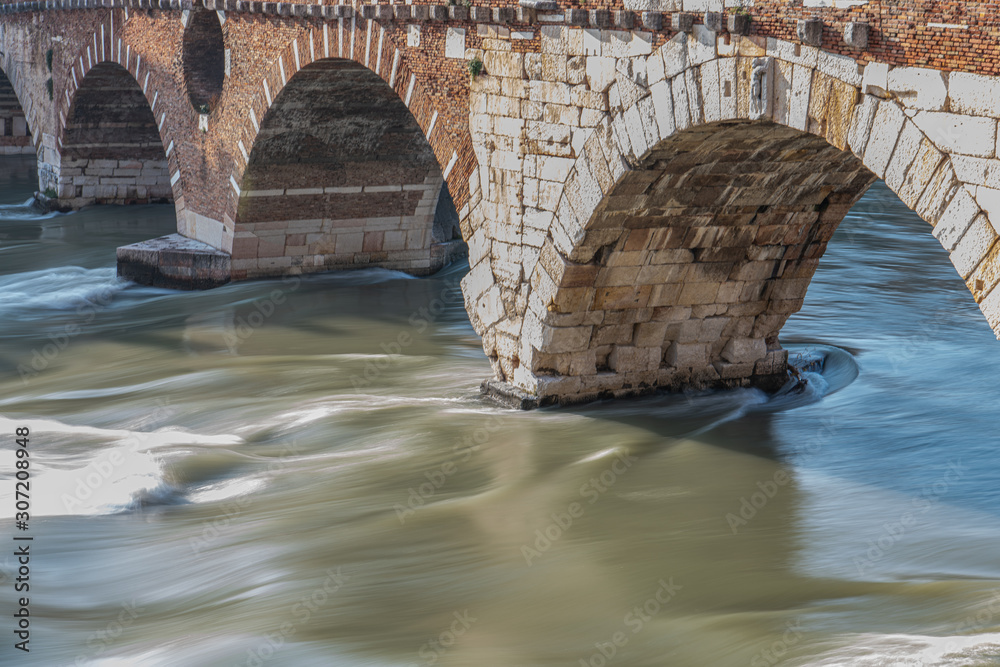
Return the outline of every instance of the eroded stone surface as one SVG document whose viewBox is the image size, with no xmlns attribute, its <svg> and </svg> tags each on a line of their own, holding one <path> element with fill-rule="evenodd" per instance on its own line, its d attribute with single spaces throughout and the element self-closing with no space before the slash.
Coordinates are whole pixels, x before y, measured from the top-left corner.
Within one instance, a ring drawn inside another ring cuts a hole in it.
<svg viewBox="0 0 1000 667">
<path fill-rule="evenodd" d="M 230 282 L 230 255 L 205 244 L 176 234 L 165 236 L 117 248 L 118 275 L 125 279 L 149 286 L 188 290 L 213 288 Z"/>
</svg>

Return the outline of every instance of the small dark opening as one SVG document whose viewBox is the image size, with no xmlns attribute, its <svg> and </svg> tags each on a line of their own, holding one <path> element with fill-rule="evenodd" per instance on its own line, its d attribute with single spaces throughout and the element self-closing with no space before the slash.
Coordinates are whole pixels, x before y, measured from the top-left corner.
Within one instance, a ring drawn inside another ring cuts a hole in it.
<svg viewBox="0 0 1000 667">
<path fill-rule="evenodd" d="M 199 10 L 191 12 L 183 38 L 183 70 L 189 97 L 194 108 L 200 113 L 210 113 L 216 106 L 221 95 L 225 76 L 225 48 L 222 27 L 217 15 L 214 11 Z"/>
</svg>

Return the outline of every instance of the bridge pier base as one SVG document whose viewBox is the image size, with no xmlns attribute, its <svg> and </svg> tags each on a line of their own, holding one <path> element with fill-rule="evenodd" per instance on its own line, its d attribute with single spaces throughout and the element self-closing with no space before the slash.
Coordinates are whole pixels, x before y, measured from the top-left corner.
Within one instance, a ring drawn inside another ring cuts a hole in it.
<svg viewBox="0 0 1000 667">
<path fill-rule="evenodd" d="M 215 288 L 231 281 L 231 260 L 230 255 L 204 243 L 175 234 L 161 237 L 117 248 L 117 274 L 121 277 L 145 285 L 174 289 L 190 290 Z"/>
<path fill-rule="evenodd" d="M 781 348 L 767 351 L 763 357 L 749 361 L 717 361 L 702 368 L 661 367 L 658 371 L 628 372 L 604 371 L 585 378 L 541 375 L 536 378 L 535 392 L 531 393 L 513 384 L 494 378 L 483 380 L 480 389 L 481 393 L 501 404 L 515 409 L 528 410 L 555 404 L 568 405 L 607 399 L 633 397 L 659 392 L 679 392 L 687 390 L 726 389 L 754 387 L 772 394 L 782 388 L 789 380 L 788 351 Z"/>
</svg>

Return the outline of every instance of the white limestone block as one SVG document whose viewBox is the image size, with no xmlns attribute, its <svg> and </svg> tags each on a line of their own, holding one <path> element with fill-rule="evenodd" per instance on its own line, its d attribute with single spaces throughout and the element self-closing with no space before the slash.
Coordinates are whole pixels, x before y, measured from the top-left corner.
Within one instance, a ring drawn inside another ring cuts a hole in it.
<svg viewBox="0 0 1000 667">
<path fill-rule="evenodd" d="M 466 32 L 464 28 L 456 28 L 448 27 L 446 34 L 446 39 L 445 56 L 449 58 L 455 58 L 464 59 L 466 48 Z"/>
<path fill-rule="evenodd" d="M 1000 189 L 989 188 L 982 186 L 978 186 L 975 193 L 975 197 L 979 205 L 986 213 L 995 231 L 1000 235 Z"/>
<path fill-rule="evenodd" d="M 788 121 L 789 126 L 802 130 L 807 130 L 809 101 L 811 92 L 812 70 L 804 66 L 796 65 L 794 69 L 793 79 L 789 102 Z"/>
<path fill-rule="evenodd" d="M 891 101 L 880 102 L 873 122 L 869 140 L 863 156 L 863 163 L 880 178 L 884 177 L 887 166 L 906 118 L 897 104 Z"/>
<path fill-rule="evenodd" d="M 663 61 L 665 77 L 670 78 L 680 73 L 688 67 L 687 53 L 688 49 L 687 36 L 685 33 L 679 33 L 669 40 L 659 49 L 659 53 Z"/>
<path fill-rule="evenodd" d="M 888 78 L 889 76 L 889 65 L 884 63 L 874 62 L 869 62 L 865 68 L 861 87 L 862 93 L 871 94 L 885 97 L 889 88 Z"/>
<path fill-rule="evenodd" d="M 593 91 L 602 93 L 606 91 L 614 81 L 617 75 L 616 64 L 616 59 L 608 57 L 596 56 L 588 56 L 586 60 L 586 73 L 590 89 Z"/>
<path fill-rule="evenodd" d="M 998 237 L 985 215 L 980 214 L 975 219 L 951 253 L 950 258 L 953 264 L 963 279 L 967 279 L 973 272 Z"/>
<path fill-rule="evenodd" d="M 687 35 L 687 50 L 688 64 L 694 66 L 708 61 L 716 57 L 716 44 L 715 33 L 711 32 L 702 24 L 696 24 L 693 28 L 692 32 Z"/>
<path fill-rule="evenodd" d="M 993 77 L 963 72 L 954 72 L 949 75 L 950 110 L 955 113 L 967 114 L 1000 118 L 1000 77 Z"/>
<path fill-rule="evenodd" d="M 889 71 L 887 77 L 888 90 L 895 95 L 898 100 L 909 108 L 936 111 L 943 110 L 948 96 L 948 85 L 945 73 L 938 70 L 916 67 L 896 67 Z"/>
<path fill-rule="evenodd" d="M 820 51 L 818 55 L 817 67 L 821 72 L 853 86 L 860 86 L 862 82 L 862 77 L 858 70 L 858 64 L 852 57 L 830 53 L 826 51 Z"/>
<path fill-rule="evenodd" d="M 923 111 L 914 116 L 914 121 L 931 141 L 946 153 L 955 153 L 980 157 L 993 157 L 995 153 L 995 146 L 997 135 L 997 120 L 990 118 L 941 112 Z"/>
<path fill-rule="evenodd" d="M 817 67 L 819 49 L 816 47 L 786 41 L 774 38 L 768 38 L 766 50 L 769 55 L 788 62 L 812 68 Z"/>
<path fill-rule="evenodd" d="M 669 80 L 663 80 L 650 87 L 651 97 L 654 107 L 654 115 L 660 131 L 660 136 L 664 138 L 672 135 L 675 131 L 676 127 L 673 108 L 671 86 Z"/>
<path fill-rule="evenodd" d="M 954 250 L 959 240 L 969 227 L 980 211 L 976 201 L 965 187 L 959 187 L 954 197 L 933 229 L 933 234 L 939 241 L 944 248 L 950 252 Z"/>
</svg>

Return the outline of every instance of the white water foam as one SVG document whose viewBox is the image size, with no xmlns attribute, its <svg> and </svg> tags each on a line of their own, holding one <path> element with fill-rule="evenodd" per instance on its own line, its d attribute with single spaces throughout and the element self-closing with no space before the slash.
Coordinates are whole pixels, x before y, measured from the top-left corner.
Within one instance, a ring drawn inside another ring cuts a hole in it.
<svg viewBox="0 0 1000 667">
<path fill-rule="evenodd" d="M 20 204 L 8 204 L 0 205 L 0 221 L 8 220 L 11 221 L 21 221 L 42 220 L 52 218 L 63 214 L 56 211 L 44 212 L 36 206 L 34 198 L 30 198 Z"/>
<path fill-rule="evenodd" d="M 827 654 L 800 664 L 818 667 L 984 667 L 1000 665 L 1000 632 L 976 635 L 935 637 L 923 635 L 897 634 L 878 635 L 868 634 L 853 638 L 850 646 L 835 650 Z"/>
<path fill-rule="evenodd" d="M 78 461 L 75 467 L 55 468 L 45 463 L 44 454 L 30 449 L 31 472 L 29 493 L 31 498 L 30 517 L 49 516 L 81 516 L 109 514 L 133 509 L 144 502 L 172 496 L 178 492 L 165 478 L 165 465 L 160 450 L 178 445 L 229 446 L 244 442 L 240 437 L 229 435 L 205 435 L 169 428 L 146 432 L 69 425 L 53 420 L 11 420 L 0 416 L 0 429 L 10 433 L 20 426 L 28 426 L 32 435 L 43 433 L 95 437 L 110 441 L 112 445 L 97 451 L 87 462 Z M 16 479 L 8 478 L 0 481 L 0 519 L 13 519 L 17 510 L 15 505 Z M 224 488 L 206 489 L 205 499 L 213 500 L 238 495 L 253 489 L 237 484 Z"/>
<path fill-rule="evenodd" d="M 114 267 L 91 269 L 73 266 L 25 272 L 0 277 L 0 313 L 42 309 L 63 310 L 104 307 L 119 293 L 131 284 L 118 278 Z"/>
</svg>

